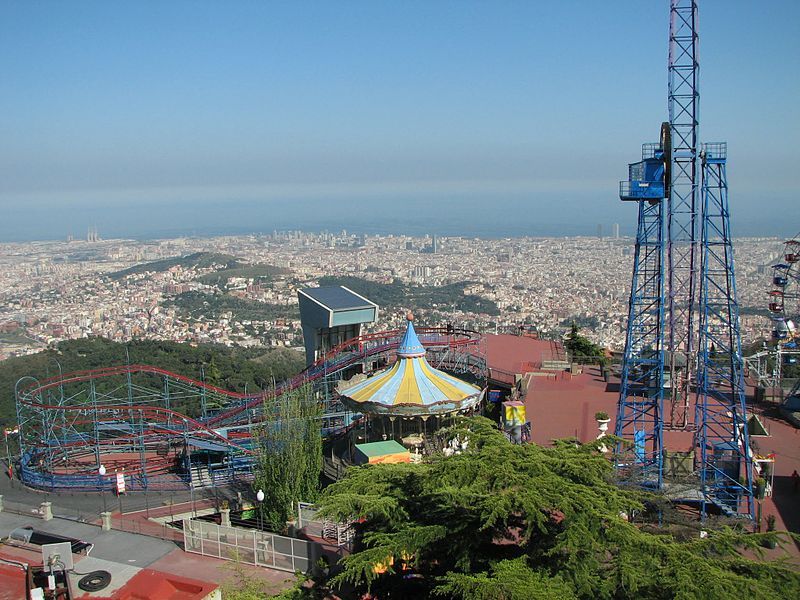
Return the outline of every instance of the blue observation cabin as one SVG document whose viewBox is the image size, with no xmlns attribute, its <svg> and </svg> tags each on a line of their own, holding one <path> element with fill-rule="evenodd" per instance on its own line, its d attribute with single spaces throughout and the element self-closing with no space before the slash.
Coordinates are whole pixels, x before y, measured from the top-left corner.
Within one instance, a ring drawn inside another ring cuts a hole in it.
<svg viewBox="0 0 800 600">
<path fill-rule="evenodd" d="M 787 264 L 783 264 L 779 264 L 773 265 L 773 284 L 780 287 L 785 287 L 788 283 L 788 272 L 791 267 Z"/>
<path fill-rule="evenodd" d="M 660 200 L 667 196 L 665 182 L 667 160 L 661 144 L 643 144 L 643 160 L 629 164 L 629 180 L 620 182 L 619 196 L 622 201 Z"/>
<path fill-rule="evenodd" d="M 793 353 L 791 354 L 784 354 L 782 359 L 784 365 L 794 365 L 798 363 L 798 355 Z M 784 349 L 794 352 L 798 351 L 798 344 L 796 341 L 792 341 L 784 344 Z"/>
<path fill-rule="evenodd" d="M 736 511 L 743 489 L 739 484 L 741 469 L 741 462 L 739 449 L 736 440 L 713 444 L 713 463 L 714 467 L 713 494 L 715 502 L 723 512 L 732 514 Z"/>
<path fill-rule="evenodd" d="M 792 321 L 788 321 L 783 317 L 773 317 L 773 326 L 772 337 L 776 340 L 784 340 L 788 339 L 794 328 L 794 324 Z"/>
</svg>

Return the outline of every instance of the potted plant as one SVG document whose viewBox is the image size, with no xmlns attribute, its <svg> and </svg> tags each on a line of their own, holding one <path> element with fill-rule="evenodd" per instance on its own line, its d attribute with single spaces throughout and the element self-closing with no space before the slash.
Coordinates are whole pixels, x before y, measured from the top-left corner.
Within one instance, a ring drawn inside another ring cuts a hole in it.
<svg viewBox="0 0 800 600">
<path fill-rule="evenodd" d="M 600 411 L 595 414 L 595 418 L 598 424 L 599 434 L 596 439 L 600 439 L 605 436 L 608 429 L 610 419 L 608 414 L 604 411 Z M 603 445 L 600 450 L 605 453 L 607 450 Z"/>
<path fill-rule="evenodd" d="M 765 496 L 766 487 L 766 483 L 765 479 L 759 477 L 755 479 L 754 484 L 754 492 L 758 500 L 763 500 Z M 775 517 L 771 515 L 774 518 Z"/>
<path fill-rule="evenodd" d="M 776 519 L 775 515 L 771 514 L 766 517 L 767 529 L 767 533 L 775 532 Z M 764 540 L 764 546 L 768 548 L 772 549 L 776 548 L 777 544 L 777 540 L 774 535 Z"/>
</svg>

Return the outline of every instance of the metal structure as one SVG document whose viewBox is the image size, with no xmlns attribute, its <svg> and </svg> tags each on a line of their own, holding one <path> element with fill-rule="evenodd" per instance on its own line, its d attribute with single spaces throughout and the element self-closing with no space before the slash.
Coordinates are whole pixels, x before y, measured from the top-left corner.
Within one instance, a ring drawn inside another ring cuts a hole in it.
<svg viewBox="0 0 800 600">
<path fill-rule="evenodd" d="M 664 486 L 664 458 L 663 433 L 665 429 L 694 430 L 695 465 L 699 478 L 699 499 L 703 516 L 711 504 L 724 512 L 753 516 L 751 465 L 746 435 L 741 426 L 745 421 L 743 366 L 728 207 L 725 144 L 709 144 L 705 149 L 702 176 L 699 170 L 699 123 L 698 4 L 696 0 L 670 0 L 668 105 L 669 121 L 663 125 L 660 144 L 644 144 L 642 161 L 629 165 L 629 179 L 620 183 L 620 199 L 639 203 L 639 219 L 616 430 L 617 436 L 632 443 L 633 455 L 626 455 L 620 443 L 617 448 L 617 467 L 636 475 L 640 484 L 659 489 Z M 690 419 L 690 398 L 694 392 L 695 419 Z M 701 221 L 701 243 L 698 248 L 698 215 Z M 700 212 L 700 181 L 703 204 Z"/>
<path fill-rule="evenodd" d="M 768 306 L 773 324 L 772 335 L 775 350 L 774 369 L 774 377 L 782 389 L 782 373 L 784 366 L 796 364 L 800 358 L 800 233 L 795 238 L 786 241 L 781 262 L 772 266 L 772 289 L 770 293 L 770 301 Z"/>
<path fill-rule="evenodd" d="M 344 408 L 334 391 L 339 380 L 353 372 L 379 369 L 400 343 L 404 331 L 396 330 L 355 337 L 335 347 L 295 377 L 271 389 L 252 394 L 234 393 L 148 365 L 127 365 L 54 376 L 41 381 L 29 376 L 17 381 L 16 399 L 20 452 L 19 477 L 28 485 L 42 489 L 115 490 L 117 475 L 123 473 L 127 489 L 183 489 L 219 485 L 252 478 L 253 455 L 251 429 L 255 424 L 275 418 L 269 410 L 289 393 L 305 385 L 312 386 L 314 397 L 324 405 L 321 427 L 324 436 L 335 436 L 352 428 L 361 416 Z M 474 331 L 456 328 L 422 328 L 419 335 L 433 366 L 486 379 L 486 363 L 482 336 Z M 105 477 L 99 474 L 101 464 L 107 469 Z"/>
<path fill-rule="evenodd" d="M 667 266 L 668 332 L 666 336 L 669 380 L 670 412 L 667 427 L 684 428 L 689 424 L 689 403 L 695 345 L 697 333 L 694 322 L 697 248 L 696 227 L 699 184 L 698 160 L 699 112 L 698 10 L 697 0 L 671 0 L 670 12 L 668 106 L 672 151 L 667 210 Z"/>
<path fill-rule="evenodd" d="M 294 573 L 300 572 L 309 573 L 323 553 L 319 543 L 312 541 L 285 536 L 248 527 L 227 526 L 197 519 L 184 519 L 182 523 L 184 551 L 227 560 Z"/>
<path fill-rule="evenodd" d="M 647 485 L 661 487 L 663 476 L 663 467 L 661 459 L 665 365 L 664 356 L 664 301 L 665 297 L 664 276 L 664 198 L 667 193 L 670 158 L 670 134 L 669 123 L 662 124 L 662 139 L 659 144 L 643 144 L 642 161 L 629 166 L 629 180 L 620 183 L 620 197 L 624 200 L 638 201 L 639 212 L 625 349 L 622 365 L 620 399 L 616 424 L 616 436 L 633 441 L 634 456 L 622 458 L 621 446 L 617 448 L 618 466 L 639 471 Z"/>
<path fill-rule="evenodd" d="M 800 364 L 800 331 L 797 327 L 800 323 L 800 232 L 791 239 L 786 241 L 778 263 L 772 265 L 767 306 L 772 324 L 771 338 L 769 342 L 764 342 L 762 350 L 745 358 L 749 372 L 755 384 L 765 391 L 770 390 L 773 399 L 780 401 L 788 395 L 784 380 L 785 367 Z"/>
<path fill-rule="evenodd" d="M 699 335 L 696 409 L 695 413 L 701 494 L 701 513 L 705 515 L 710 503 L 730 514 L 755 516 L 752 481 L 753 477 L 746 420 L 744 365 L 742 355 L 739 314 L 730 226 L 726 167 L 727 147 L 725 143 L 703 144 L 702 159 L 702 213 Z"/>
</svg>

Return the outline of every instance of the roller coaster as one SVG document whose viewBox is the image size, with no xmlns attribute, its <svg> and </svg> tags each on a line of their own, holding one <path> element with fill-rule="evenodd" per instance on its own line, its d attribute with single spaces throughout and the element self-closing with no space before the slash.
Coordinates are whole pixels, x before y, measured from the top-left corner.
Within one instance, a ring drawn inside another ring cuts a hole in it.
<svg viewBox="0 0 800 600">
<path fill-rule="evenodd" d="M 344 408 L 335 391 L 336 383 L 358 372 L 369 373 L 390 363 L 404 331 L 393 330 L 355 337 L 331 349 L 296 376 L 269 389 L 248 394 L 236 393 L 149 365 L 131 364 L 63 374 L 42 380 L 27 375 L 17 382 L 15 392 L 20 447 L 19 476 L 27 486 L 54 491 L 96 491 L 116 489 L 117 475 L 123 473 L 126 490 L 175 490 L 224 485 L 252 479 L 254 459 L 253 425 L 276 419 L 272 409 L 292 392 L 307 384 L 322 406 L 321 431 L 326 438 L 336 438 L 354 427 L 363 417 Z M 419 328 L 418 333 L 432 366 L 485 381 L 488 372 L 482 335 L 474 331 L 450 326 L 443 328 Z"/>
</svg>

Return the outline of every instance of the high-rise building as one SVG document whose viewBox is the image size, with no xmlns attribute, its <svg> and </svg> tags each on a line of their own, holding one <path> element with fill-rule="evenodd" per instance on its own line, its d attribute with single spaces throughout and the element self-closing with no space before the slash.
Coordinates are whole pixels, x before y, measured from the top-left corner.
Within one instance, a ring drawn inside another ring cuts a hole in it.
<svg viewBox="0 0 800 600">
<path fill-rule="evenodd" d="M 618 223 L 614 223 L 612 227 L 613 238 L 615 239 L 619 239 L 620 235 L 619 230 L 619 225 Z"/>
<path fill-rule="evenodd" d="M 430 266 L 416 266 L 411 273 L 413 277 L 419 278 L 423 278 L 430 277 L 432 273 L 432 270 Z"/>
<path fill-rule="evenodd" d="M 598 224 L 597 227 L 597 237 L 601 239 L 603 238 L 603 228 L 602 224 Z"/>
<path fill-rule="evenodd" d="M 438 252 L 438 246 L 437 239 L 436 235 L 432 235 L 432 253 L 435 254 Z"/>
</svg>

